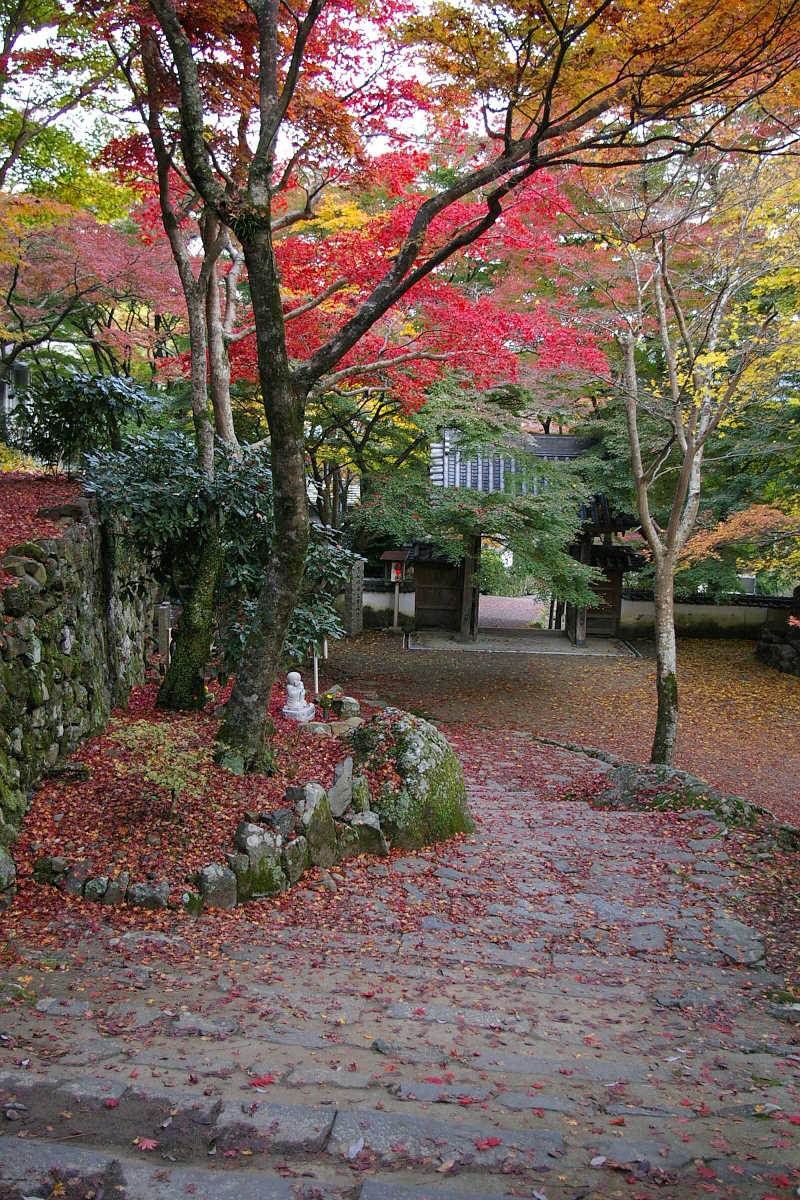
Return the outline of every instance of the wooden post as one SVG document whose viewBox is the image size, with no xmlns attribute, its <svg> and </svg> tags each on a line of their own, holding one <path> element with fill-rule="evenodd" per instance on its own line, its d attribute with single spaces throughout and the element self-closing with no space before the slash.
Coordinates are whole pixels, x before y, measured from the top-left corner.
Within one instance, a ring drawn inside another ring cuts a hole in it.
<svg viewBox="0 0 800 1200">
<path fill-rule="evenodd" d="M 478 607 L 476 600 L 476 592 L 478 588 L 477 574 L 480 551 L 480 537 L 471 536 L 467 539 L 465 556 L 463 561 L 462 592 L 459 631 L 463 638 L 477 639 Z"/>
<path fill-rule="evenodd" d="M 165 667 L 169 666 L 171 655 L 171 605 L 169 601 L 164 601 L 157 606 L 158 631 L 158 648 Z"/>
<path fill-rule="evenodd" d="M 314 645 L 313 652 L 313 688 L 315 697 L 319 695 L 319 677 L 318 662 L 317 647 Z"/>
<path fill-rule="evenodd" d="M 400 587 L 400 581 L 395 579 L 394 590 L 394 602 L 393 625 L 393 629 L 399 629 L 399 609 Z"/>
<path fill-rule="evenodd" d="M 587 609 L 585 604 L 577 608 L 576 614 L 575 637 L 575 645 L 578 647 L 585 647 L 586 643 L 587 617 Z M 585 537 L 581 540 L 580 551 L 580 559 L 581 563 L 588 564 L 591 560 L 591 540 Z"/>
</svg>

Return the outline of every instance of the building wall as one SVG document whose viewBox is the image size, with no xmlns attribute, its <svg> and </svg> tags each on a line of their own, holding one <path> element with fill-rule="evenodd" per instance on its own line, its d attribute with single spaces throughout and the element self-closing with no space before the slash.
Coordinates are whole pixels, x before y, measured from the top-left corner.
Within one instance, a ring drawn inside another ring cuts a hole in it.
<svg viewBox="0 0 800 1200">
<path fill-rule="evenodd" d="M 394 584 L 385 584 L 367 579 L 364 584 L 363 601 L 363 624 L 365 628 L 380 628 L 392 625 L 394 606 Z M 400 590 L 400 623 L 403 628 L 413 628 L 415 609 L 415 592 L 413 583 L 402 583 Z"/>
</svg>

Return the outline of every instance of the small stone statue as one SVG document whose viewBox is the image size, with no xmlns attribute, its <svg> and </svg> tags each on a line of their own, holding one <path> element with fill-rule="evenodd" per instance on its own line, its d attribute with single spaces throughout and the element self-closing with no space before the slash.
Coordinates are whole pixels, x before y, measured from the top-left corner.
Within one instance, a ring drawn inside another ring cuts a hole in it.
<svg viewBox="0 0 800 1200">
<path fill-rule="evenodd" d="M 284 716 L 299 723 L 305 723 L 311 721 L 315 714 L 315 706 L 305 701 L 305 689 L 300 675 L 297 671 L 288 672 L 286 685 L 287 701 L 282 710 Z"/>
</svg>

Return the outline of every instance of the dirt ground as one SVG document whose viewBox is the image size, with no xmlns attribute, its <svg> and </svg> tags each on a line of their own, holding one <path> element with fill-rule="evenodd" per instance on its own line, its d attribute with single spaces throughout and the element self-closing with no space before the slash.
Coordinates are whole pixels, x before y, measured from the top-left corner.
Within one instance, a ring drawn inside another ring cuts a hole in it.
<svg viewBox="0 0 800 1200">
<path fill-rule="evenodd" d="M 404 651 L 397 635 L 373 632 L 332 645 L 328 675 L 360 695 L 374 694 L 416 711 L 425 710 L 440 721 L 531 732 L 541 736 L 601 748 L 634 761 L 648 761 L 655 716 L 655 664 L 652 644 L 638 643 L 641 658 L 607 658 L 453 651 Z M 800 826 L 800 679 L 769 669 L 756 660 L 752 641 L 687 639 L 679 644 L 680 729 L 676 764 L 729 791 L 768 807 L 778 818 Z"/>
</svg>

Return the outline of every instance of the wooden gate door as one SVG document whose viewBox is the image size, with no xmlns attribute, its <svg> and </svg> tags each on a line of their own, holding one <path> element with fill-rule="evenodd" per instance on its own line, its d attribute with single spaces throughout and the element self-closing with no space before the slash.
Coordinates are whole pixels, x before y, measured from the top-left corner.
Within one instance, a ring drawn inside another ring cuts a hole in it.
<svg viewBox="0 0 800 1200">
<path fill-rule="evenodd" d="M 416 563 L 414 569 L 415 591 L 415 628 L 441 628 L 459 630 L 461 621 L 462 587 L 461 571 L 457 565 L 440 563 Z"/>
</svg>

